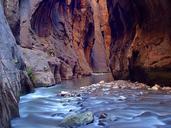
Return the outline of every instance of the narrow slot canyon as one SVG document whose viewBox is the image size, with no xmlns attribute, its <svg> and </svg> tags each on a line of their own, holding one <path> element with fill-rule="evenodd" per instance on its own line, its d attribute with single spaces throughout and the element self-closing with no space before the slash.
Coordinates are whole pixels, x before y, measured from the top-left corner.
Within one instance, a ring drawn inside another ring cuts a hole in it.
<svg viewBox="0 0 171 128">
<path fill-rule="evenodd" d="M 0 128 L 94 128 L 142 128 L 156 128 L 160 127 L 167 128 L 171 127 L 171 46 L 171 0 L 2 0 L 0 3 L 0 61 Z"/>
</svg>

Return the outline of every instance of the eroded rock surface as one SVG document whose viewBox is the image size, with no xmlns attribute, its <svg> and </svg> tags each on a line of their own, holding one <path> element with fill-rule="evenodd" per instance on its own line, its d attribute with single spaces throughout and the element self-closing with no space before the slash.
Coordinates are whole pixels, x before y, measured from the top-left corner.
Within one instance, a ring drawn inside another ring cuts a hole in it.
<svg viewBox="0 0 171 128">
<path fill-rule="evenodd" d="M 45 0 L 34 2 L 30 0 L 28 1 L 20 1 L 20 8 L 21 17 L 20 28 L 21 26 L 20 32 L 21 46 L 27 48 L 38 49 L 46 53 L 50 56 L 55 57 L 63 61 L 68 65 L 72 72 L 72 74 L 77 76 L 88 75 L 93 72 L 107 72 L 109 71 L 107 62 L 109 54 L 110 34 L 110 30 L 108 22 L 108 18 L 107 7 L 106 1 L 92 1 L 84 0 L 80 1 L 74 0 L 69 1 Z M 76 66 L 78 71 L 74 71 Z M 69 79 L 70 77 L 65 78 Z"/>
<path fill-rule="evenodd" d="M 116 0 L 108 0 L 108 6 L 110 17 L 110 25 L 112 33 L 111 56 L 110 60 L 110 64 L 113 75 L 116 79 L 120 79 L 131 78 L 132 80 L 136 80 L 145 82 L 150 83 L 156 83 L 154 82 L 160 83 L 167 84 L 171 82 L 171 74 L 170 70 L 171 62 L 171 30 L 171 2 L 168 0 L 161 1 L 159 0 L 153 0 L 149 1 L 143 0 L 138 0 L 134 1 L 130 0 L 122 0 L 124 1 Z"/>
<path fill-rule="evenodd" d="M 170 18 L 170 8 L 171 4 L 169 0 L 162 1 L 158 0 L 147 1 L 143 0 L 125 0 L 121 1 L 117 0 L 72 0 L 35 0 L 37 1 L 29 0 L 24 0 L 20 1 L 16 0 L 8 1 L 10 0 L 5 0 L 4 5 L 5 13 L 9 23 L 18 43 L 25 48 L 41 50 L 50 56 L 61 60 L 67 64 L 69 75 L 63 79 L 69 79 L 75 76 L 89 75 L 93 72 L 107 72 L 109 60 L 110 57 L 110 65 L 113 75 L 117 79 L 124 79 L 128 78 L 134 80 L 143 81 L 149 83 L 170 83 L 170 79 L 171 75 L 170 70 L 170 53 L 171 49 L 170 40 Z"/>
<path fill-rule="evenodd" d="M 0 123 L 0 127 L 9 127 L 8 123 L 12 116 L 18 116 L 18 98 L 20 89 L 29 90 L 30 88 L 30 82 L 26 73 L 22 71 L 26 68 L 25 67 L 20 56 L 20 52 L 15 43 L 20 44 L 23 53 L 27 68 L 31 67 L 31 73 L 37 79 L 32 79 L 33 83 L 38 84 L 53 84 L 59 82 L 63 79 L 71 79 L 74 77 L 78 77 L 91 74 L 93 72 L 107 72 L 108 70 L 109 56 L 110 58 L 110 65 L 114 78 L 119 79 L 129 78 L 133 80 L 141 81 L 149 83 L 162 83 L 166 84 L 171 83 L 171 25 L 171 4 L 170 0 L 19 0 L 3 0 L 0 4 L 0 34 L 1 38 L 0 39 L 1 44 L 0 57 L 1 61 L 0 68 L 1 72 L 0 87 L 0 101 L 0 110 L 1 114 Z M 151 90 L 158 90 L 158 86 L 154 86 Z M 120 84 L 119 88 L 125 88 L 124 84 Z M 134 88 L 136 84 L 130 84 L 130 88 Z M 109 48 L 110 50 L 110 57 L 109 54 Z"/>
<path fill-rule="evenodd" d="M 25 48 L 21 48 L 21 50 L 23 53 L 23 59 L 26 65 L 28 74 L 29 74 L 33 82 L 36 86 L 40 85 L 43 86 L 41 85 L 46 85 L 55 84 L 55 80 L 54 76 L 51 71 L 50 67 L 48 63 L 48 55 L 45 53 L 39 50 L 32 50 Z"/>
<path fill-rule="evenodd" d="M 19 4 L 19 0 L 3 0 L 3 6 L 5 15 L 12 31 L 16 39 L 17 43 L 21 42 L 20 41 L 19 37 L 20 31 L 20 26 L 19 28 L 20 24 L 20 15 Z"/>
<path fill-rule="evenodd" d="M 0 3 L 0 51 L 0 114 L 0 127 L 3 128 L 8 128 L 10 125 L 10 120 L 14 117 L 19 115 L 18 110 L 18 104 L 21 88 L 27 88 L 27 92 L 30 88 L 30 84 L 27 76 L 25 72 L 23 72 L 25 68 L 23 61 L 21 58 L 21 55 L 16 43 L 15 39 L 11 31 L 5 16 L 4 17 L 4 12 L 2 4 L 2 0 Z M 27 84 L 27 87 L 23 87 L 26 86 Z"/>
</svg>

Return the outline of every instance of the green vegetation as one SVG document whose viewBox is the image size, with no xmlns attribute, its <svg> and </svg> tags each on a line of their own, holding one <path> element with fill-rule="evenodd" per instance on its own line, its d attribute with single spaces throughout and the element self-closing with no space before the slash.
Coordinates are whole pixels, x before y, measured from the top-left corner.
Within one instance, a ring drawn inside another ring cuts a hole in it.
<svg viewBox="0 0 171 128">
<path fill-rule="evenodd" d="M 34 77 L 33 70 L 31 67 L 30 67 L 26 68 L 26 70 L 27 74 L 32 82 L 34 81 Z"/>
</svg>

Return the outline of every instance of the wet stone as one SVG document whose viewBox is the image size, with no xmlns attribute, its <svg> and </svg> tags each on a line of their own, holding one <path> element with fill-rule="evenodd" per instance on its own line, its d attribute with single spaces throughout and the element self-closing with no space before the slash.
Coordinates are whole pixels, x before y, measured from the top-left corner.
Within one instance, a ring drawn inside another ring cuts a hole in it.
<svg viewBox="0 0 171 128">
<path fill-rule="evenodd" d="M 63 97 L 68 97 L 72 96 L 72 94 L 68 92 L 64 91 L 62 91 L 58 94 Z"/>
<path fill-rule="evenodd" d="M 119 96 L 118 99 L 120 101 L 121 101 L 128 99 L 124 96 Z"/>
<path fill-rule="evenodd" d="M 88 124 L 93 122 L 94 119 L 93 114 L 92 112 L 85 112 L 83 113 L 77 113 L 69 115 L 65 117 L 61 124 L 61 126 L 68 127 L 79 126 Z"/>
<path fill-rule="evenodd" d="M 103 80 L 98 83 L 100 84 L 105 84 L 105 80 L 104 82 Z"/>
<path fill-rule="evenodd" d="M 99 117 L 99 119 L 102 119 L 107 118 L 108 115 L 105 113 L 101 113 Z"/>
<path fill-rule="evenodd" d="M 151 88 L 151 89 L 155 91 L 157 91 L 161 89 L 160 85 L 156 84 Z"/>
</svg>

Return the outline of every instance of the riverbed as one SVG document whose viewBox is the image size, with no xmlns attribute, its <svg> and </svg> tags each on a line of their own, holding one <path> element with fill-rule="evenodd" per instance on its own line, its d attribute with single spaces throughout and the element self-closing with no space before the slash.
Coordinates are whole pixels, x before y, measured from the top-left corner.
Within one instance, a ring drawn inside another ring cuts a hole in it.
<svg viewBox="0 0 171 128">
<path fill-rule="evenodd" d="M 16 118 L 11 121 L 12 128 L 60 128 L 60 122 L 68 115 L 75 113 L 79 113 L 87 111 L 91 111 L 94 117 L 94 121 L 89 124 L 77 127 L 81 128 L 171 128 L 171 95 L 162 92 L 137 89 L 113 89 L 112 91 L 107 87 L 102 88 L 104 89 L 99 90 L 95 93 L 87 94 L 80 96 L 63 97 L 58 94 L 62 91 L 72 91 L 79 92 L 81 87 L 85 87 L 100 82 L 102 79 L 105 82 L 109 82 L 113 80 L 111 74 L 95 74 L 90 77 L 88 77 L 66 81 L 63 82 L 52 87 L 45 87 L 37 88 L 34 92 L 20 97 L 19 109 L 20 113 L 20 118 Z M 104 113 L 106 117 L 102 119 L 99 118 Z"/>
</svg>

